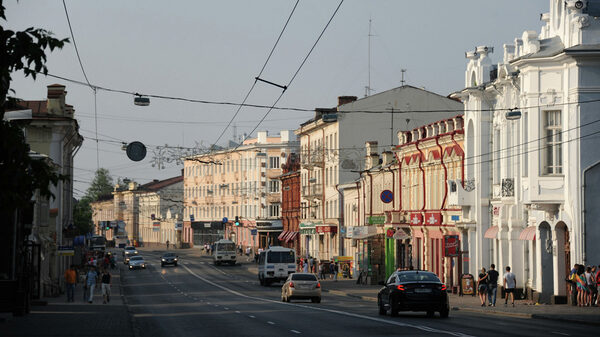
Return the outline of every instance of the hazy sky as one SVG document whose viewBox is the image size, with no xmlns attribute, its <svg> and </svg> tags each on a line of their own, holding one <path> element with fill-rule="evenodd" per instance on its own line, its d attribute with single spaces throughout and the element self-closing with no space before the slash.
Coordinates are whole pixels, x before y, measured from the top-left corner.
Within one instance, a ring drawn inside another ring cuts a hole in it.
<svg viewBox="0 0 600 337">
<path fill-rule="evenodd" d="M 94 85 L 127 91 L 212 101 L 241 102 L 258 74 L 296 1 L 292 0 L 189 1 L 119 0 L 85 1 L 66 0 L 76 42 L 89 80 Z M 549 11 L 549 0 L 448 0 L 408 1 L 346 0 L 310 57 L 277 106 L 308 108 L 336 106 L 337 96 L 346 95 L 364 96 L 368 78 L 368 31 L 371 18 L 371 86 L 376 93 L 400 86 L 401 69 L 406 69 L 405 82 L 444 95 L 464 88 L 465 52 L 481 45 L 495 46 L 494 61 L 501 61 L 503 43 L 511 43 L 526 30 L 540 30 L 540 14 Z M 100 166 L 108 169 L 114 178 L 127 177 L 142 183 L 178 175 L 182 166 L 168 164 L 160 171 L 150 165 L 157 145 L 193 147 L 196 143 L 213 144 L 235 111 L 236 107 L 152 99 L 150 106 L 141 107 L 133 105 L 133 96 L 102 91 L 97 91 L 97 125 Z M 337 6 L 339 0 L 301 0 L 281 40 L 261 77 L 277 83 L 287 84 Z M 97 169 L 93 93 L 88 87 L 41 76 L 35 81 L 16 73 L 11 85 L 19 98 L 30 100 L 46 99 L 46 85 L 59 83 L 67 85 L 67 103 L 73 105 L 85 140 L 75 159 L 75 196 L 82 196 Z M 6 0 L 7 29 L 20 30 L 33 26 L 48 29 L 61 39 L 70 36 L 62 0 Z M 49 73 L 85 82 L 72 43 L 48 56 Z M 293 129 L 313 115 L 308 112 L 273 111 L 258 129 L 275 134 L 284 129 Z M 243 108 L 236 119 L 238 135 L 252 130 L 266 111 L 262 109 Z M 278 88 L 259 83 L 246 103 L 271 105 L 281 92 Z M 130 161 L 118 142 L 142 141 L 149 150 L 146 159 L 139 162 Z M 234 135 L 231 127 L 219 143 L 223 145 Z"/>
</svg>

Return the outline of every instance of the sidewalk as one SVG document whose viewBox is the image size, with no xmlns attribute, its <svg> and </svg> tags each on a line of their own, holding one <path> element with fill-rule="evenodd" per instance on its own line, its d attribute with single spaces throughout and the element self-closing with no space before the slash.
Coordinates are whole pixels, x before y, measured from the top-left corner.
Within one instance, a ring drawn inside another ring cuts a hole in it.
<svg viewBox="0 0 600 337">
<path fill-rule="evenodd" d="M 480 301 L 478 296 L 459 296 L 455 294 L 449 294 L 450 298 L 450 307 L 454 310 L 483 314 L 527 318 L 544 319 L 577 323 L 595 325 L 600 326 L 600 307 L 580 307 L 568 305 L 546 305 L 542 304 L 536 305 L 527 300 L 515 301 L 515 307 L 510 306 L 504 307 L 504 299 L 497 297 L 496 307 L 481 307 Z M 338 295 L 354 297 L 373 302 L 375 307 L 377 300 L 377 294 L 381 286 L 377 285 L 358 285 L 355 280 L 342 279 L 336 282 L 332 280 L 325 280 L 321 281 L 323 291 Z"/>
<path fill-rule="evenodd" d="M 10 314 L 0 314 L 0 335 L 13 337 L 58 336 L 67 336 L 71 337 L 82 336 L 134 336 L 129 314 L 126 306 L 123 302 L 119 270 L 115 269 L 111 271 L 112 278 L 111 299 L 107 305 L 102 303 L 101 287 L 97 285 L 94 294 L 93 303 L 90 304 L 83 300 L 83 288 L 81 283 L 76 285 L 74 297 L 75 302 L 67 302 L 66 292 L 55 298 L 45 298 L 35 301 L 36 305 L 32 305 L 31 312 L 21 317 L 15 317 Z"/>
</svg>

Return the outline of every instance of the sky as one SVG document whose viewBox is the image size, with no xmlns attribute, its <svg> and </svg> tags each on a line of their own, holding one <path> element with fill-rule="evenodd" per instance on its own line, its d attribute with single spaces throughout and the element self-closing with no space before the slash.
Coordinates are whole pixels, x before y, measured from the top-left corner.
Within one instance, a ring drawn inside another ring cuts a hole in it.
<svg viewBox="0 0 600 337">
<path fill-rule="evenodd" d="M 339 0 L 300 0 L 261 76 L 265 80 L 282 85 L 288 84 L 296 71 L 300 69 L 276 106 L 308 109 L 336 106 L 338 96 L 350 95 L 364 98 L 370 75 L 371 94 L 401 86 L 402 68 L 405 82 L 445 96 L 464 87 L 465 53 L 483 45 L 494 47 L 493 61 L 502 61 L 502 44 L 511 43 L 526 30 L 541 31 L 540 13 L 549 12 L 549 0 L 427 0 L 345 0 L 305 63 L 301 64 L 339 4 Z M 71 25 L 84 70 L 91 85 L 129 92 L 207 101 L 240 103 L 252 87 L 297 0 L 180 1 L 122 0 L 87 1 L 65 0 Z M 234 127 L 225 128 L 237 109 L 234 105 L 217 105 L 152 98 L 149 106 L 135 106 L 133 95 L 97 90 L 96 94 L 87 86 L 43 76 L 34 80 L 15 72 L 11 85 L 16 97 L 27 100 L 46 99 L 47 85 L 58 83 L 66 85 L 66 103 L 73 105 L 84 141 L 75 158 L 75 196 L 80 198 L 85 193 L 98 167 L 107 168 L 114 179 L 127 178 L 143 183 L 180 175 L 183 165 L 162 160 L 163 167 L 152 166 L 156 158 L 175 159 L 173 154 L 161 154 L 158 146 L 193 148 L 213 144 L 225 129 L 218 145 L 224 145 L 234 137 Z M 58 38 L 71 38 L 63 0 L 5 0 L 7 22 L 1 23 L 6 29 L 23 30 L 31 26 L 50 30 Z M 313 113 L 273 109 L 259 125 L 267 109 L 244 107 L 233 121 L 238 137 L 253 130 L 267 130 L 271 136 L 282 130 L 294 130 L 303 122 L 313 117 Z M 47 66 L 50 74 L 86 83 L 73 42 L 48 54 Z M 272 106 L 283 91 L 277 86 L 258 82 L 245 103 Z M 130 161 L 121 146 L 138 140 L 146 145 L 147 157 L 139 162 Z"/>
</svg>

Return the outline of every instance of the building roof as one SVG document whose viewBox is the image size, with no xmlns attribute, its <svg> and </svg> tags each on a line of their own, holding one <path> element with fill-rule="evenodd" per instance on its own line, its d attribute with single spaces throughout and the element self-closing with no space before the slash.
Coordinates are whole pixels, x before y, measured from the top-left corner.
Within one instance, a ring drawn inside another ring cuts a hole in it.
<svg viewBox="0 0 600 337">
<path fill-rule="evenodd" d="M 178 183 L 183 181 L 183 176 L 177 176 L 175 177 L 169 178 L 164 180 L 160 180 L 156 179 L 151 182 L 141 185 L 140 184 L 139 190 L 152 191 L 157 191 L 168 186 Z"/>
</svg>

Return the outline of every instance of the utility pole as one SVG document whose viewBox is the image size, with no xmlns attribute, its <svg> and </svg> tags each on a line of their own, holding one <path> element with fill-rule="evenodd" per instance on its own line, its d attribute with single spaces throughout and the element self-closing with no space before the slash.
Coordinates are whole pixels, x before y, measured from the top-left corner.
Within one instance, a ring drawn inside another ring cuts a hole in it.
<svg viewBox="0 0 600 337">
<path fill-rule="evenodd" d="M 372 21 L 370 17 L 369 22 L 368 45 L 368 83 L 366 87 L 365 88 L 365 97 L 369 96 L 372 90 L 371 85 L 371 37 L 374 36 L 371 32 L 371 29 Z"/>
</svg>

